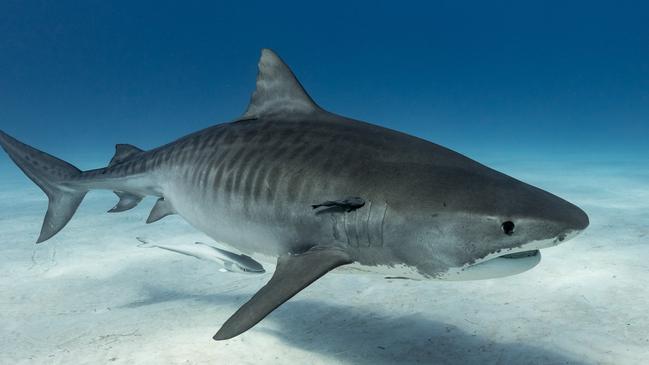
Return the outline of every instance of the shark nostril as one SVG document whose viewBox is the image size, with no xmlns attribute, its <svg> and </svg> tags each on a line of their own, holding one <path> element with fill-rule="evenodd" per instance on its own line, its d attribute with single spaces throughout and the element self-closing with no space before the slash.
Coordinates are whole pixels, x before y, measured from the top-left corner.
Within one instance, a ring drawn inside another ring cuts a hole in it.
<svg viewBox="0 0 649 365">
<path fill-rule="evenodd" d="M 515 224 L 511 221 L 507 221 L 503 223 L 502 223 L 501 227 L 504 233 L 508 235 L 512 235 L 514 233 L 515 229 Z"/>
</svg>

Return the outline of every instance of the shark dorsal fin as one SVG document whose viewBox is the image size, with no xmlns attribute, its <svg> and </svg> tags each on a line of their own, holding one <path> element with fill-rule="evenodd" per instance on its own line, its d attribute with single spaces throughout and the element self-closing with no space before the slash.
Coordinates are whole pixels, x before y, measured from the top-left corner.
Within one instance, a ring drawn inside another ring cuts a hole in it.
<svg viewBox="0 0 649 365">
<path fill-rule="evenodd" d="M 253 118 L 270 115 L 279 114 L 303 114 L 321 110 L 310 97 L 306 92 L 290 69 L 280 58 L 276 53 L 269 49 L 262 49 L 261 57 L 258 64 L 258 73 L 256 83 L 256 88 L 252 95 L 250 103 L 243 117 L 246 118 Z"/>
</svg>

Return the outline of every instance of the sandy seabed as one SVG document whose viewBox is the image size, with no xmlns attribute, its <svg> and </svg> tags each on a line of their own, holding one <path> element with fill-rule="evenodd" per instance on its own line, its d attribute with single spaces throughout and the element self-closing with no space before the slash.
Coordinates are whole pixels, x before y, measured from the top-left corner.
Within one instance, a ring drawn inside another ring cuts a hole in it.
<svg viewBox="0 0 649 365">
<path fill-rule="evenodd" d="M 210 339 L 224 321 L 270 278 L 270 274 L 255 276 L 221 272 L 212 264 L 158 249 L 137 247 L 136 236 L 144 236 L 166 244 L 211 241 L 175 215 L 150 225 L 143 224 L 154 201 L 149 198 L 132 211 L 110 215 L 105 213 L 117 200 L 110 192 L 89 193 L 78 212 L 63 231 L 44 244 L 34 245 L 47 204 L 44 194 L 4 157 L 0 161 L 0 283 L 0 363 L 5 364 L 350 364 L 649 364 L 649 170 L 646 163 L 618 162 L 566 162 L 492 161 L 491 166 L 568 199 L 588 212 L 592 225 L 576 239 L 544 251 L 540 265 L 524 274 L 500 279 L 470 282 L 387 280 L 379 276 L 330 273 L 290 300 L 251 330 L 231 340 L 218 343 Z"/>
</svg>

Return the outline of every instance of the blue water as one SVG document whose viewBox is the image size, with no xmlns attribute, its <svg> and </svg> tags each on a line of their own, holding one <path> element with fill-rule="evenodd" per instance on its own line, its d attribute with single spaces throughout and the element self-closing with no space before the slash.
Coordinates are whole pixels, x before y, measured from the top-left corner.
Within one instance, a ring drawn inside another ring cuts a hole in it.
<svg viewBox="0 0 649 365">
<path fill-rule="evenodd" d="M 108 158 L 114 143 L 131 143 L 148 148 L 211 124 L 230 120 L 243 113 L 253 87 L 260 47 L 274 48 L 290 65 L 315 100 L 329 110 L 421 136 L 465 152 L 485 150 L 539 156 L 549 153 L 647 154 L 649 146 L 645 138 L 649 130 L 649 4 L 640 1 L 600 2 L 432 2 L 428 5 L 395 3 L 387 1 L 354 2 L 334 1 L 312 6 L 301 2 L 141 2 L 4 1 L 0 5 L 0 126 L 11 134 L 60 155 Z"/>
<path fill-rule="evenodd" d="M 127 341 L 105 342 L 109 336 L 135 333 L 153 354 L 166 354 L 161 338 L 170 328 L 130 327 L 145 310 L 141 308 L 143 285 L 128 279 L 151 280 L 150 271 L 164 282 L 160 302 L 180 303 L 159 310 L 183 330 L 183 349 L 169 363 L 228 357 L 261 361 L 295 361 L 370 363 L 418 362 L 481 363 L 537 363 L 635 363 L 649 357 L 649 323 L 642 309 L 647 306 L 649 275 L 649 221 L 646 217 L 649 192 L 649 3 L 640 1 L 540 2 L 438 2 L 337 1 L 315 4 L 294 2 L 8 1 L 0 2 L 0 130 L 87 170 L 108 163 L 117 143 L 130 143 L 147 150 L 204 127 L 238 118 L 245 110 L 255 83 L 257 61 L 262 47 L 273 48 L 290 66 L 316 103 L 333 112 L 406 132 L 443 145 L 511 175 L 556 193 L 584 208 L 592 218 L 590 230 L 562 253 L 550 255 L 549 269 L 508 281 L 504 288 L 496 282 L 451 286 L 389 286 L 362 280 L 349 285 L 343 323 L 336 321 L 336 305 L 317 311 L 298 304 L 296 308 L 326 325 L 324 342 L 295 336 L 277 344 L 265 338 L 250 340 L 269 357 L 248 358 L 251 345 L 244 342 L 212 352 L 211 342 L 195 343 L 194 338 L 209 340 L 211 330 L 236 308 L 231 302 L 249 296 L 260 282 L 223 281 L 210 288 L 211 272 L 207 266 L 190 270 L 160 254 L 163 265 L 178 264 L 177 275 L 165 266 L 133 264 L 93 287 L 86 279 L 104 280 L 104 274 L 75 268 L 78 261 L 107 260 L 106 267 L 141 254 L 131 240 L 143 232 L 191 235 L 192 229 L 174 217 L 161 228 L 142 225 L 150 207 L 145 204 L 119 217 L 103 214 L 115 201 L 110 193 L 90 195 L 76 216 L 51 245 L 32 248 L 47 203 L 43 194 L 0 152 L 0 235 L 17 244 L 2 248 L 0 289 L 12 293 L 0 318 L 12 328 L 10 345 L 13 359 L 42 364 L 48 358 L 60 363 L 97 353 L 95 361 L 147 362 L 146 358 L 133 355 Z M 38 299 L 23 281 L 52 298 L 48 321 L 58 320 L 71 304 L 97 331 L 70 320 L 50 325 L 41 351 L 30 345 L 40 332 Z M 92 317 L 101 304 L 67 298 L 77 288 L 103 299 L 123 290 L 114 300 L 129 311 L 113 310 L 114 317 Z M 399 291 L 412 294 L 400 303 L 394 297 L 383 313 L 377 292 L 386 297 Z M 215 291 L 234 287 L 244 291 L 222 303 L 213 297 Z M 457 299 L 479 294 L 480 299 L 472 304 L 436 296 L 439 291 Z M 215 303 L 227 306 L 216 321 L 207 316 Z M 314 332 L 314 322 L 300 323 L 295 332 Z M 421 292 L 441 303 L 436 308 L 416 297 Z M 314 291 L 310 300 L 317 304 L 331 295 Z M 342 326 L 357 335 L 338 338 L 335 329 Z M 512 302 L 524 303 L 514 311 L 494 309 Z M 205 321 L 212 321 L 204 333 L 190 332 Z M 553 318 L 537 308 L 542 304 L 557 312 Z M 417 324 L 427 318 L 434 330 Z M 111 256 L 108 246 L 125 256 Z M 294 316 L 280 312 L 285 322 Z M 520 298 L 506 297 L 518 290 Z M 99 331 L 110 326 L 112 335 Z M 448 328 L 461 329 L 459 337 Z M 205 313 L 205 319 L 189 313 Z"/>
</svg>

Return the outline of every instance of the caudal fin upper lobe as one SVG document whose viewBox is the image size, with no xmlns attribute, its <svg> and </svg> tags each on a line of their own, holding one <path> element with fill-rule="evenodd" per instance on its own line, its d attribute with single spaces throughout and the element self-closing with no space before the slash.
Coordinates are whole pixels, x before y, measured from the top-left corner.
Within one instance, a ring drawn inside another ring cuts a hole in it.
<svg viewBox="0 0 649 365">
<path fill-rule="evenodd" d="M 81 171 L 72 165 L 66 162 L 23 143 L 0 130 L 0 145 L 7 152 L 9 156 L 24 173 L 45 192 L 49 200 L 48 207 L 37 243 L 43 242 L 56 234 L 64 227 L 74 214 L 85 195 L 88 191 L 66 183 L 81 175 Z"/>
</svg>

